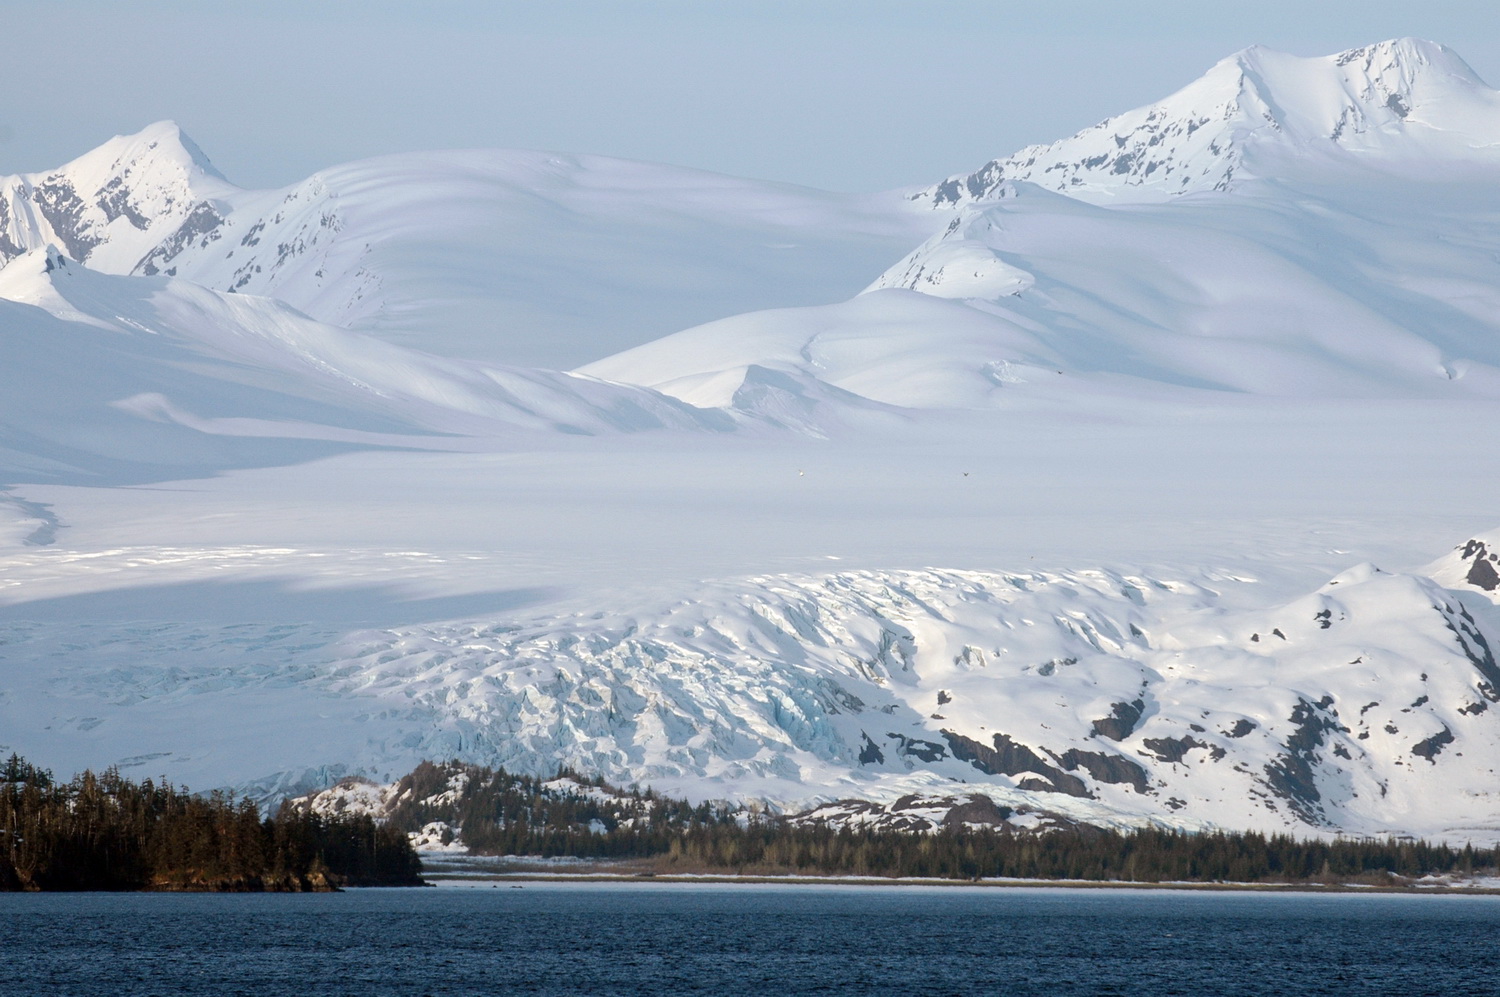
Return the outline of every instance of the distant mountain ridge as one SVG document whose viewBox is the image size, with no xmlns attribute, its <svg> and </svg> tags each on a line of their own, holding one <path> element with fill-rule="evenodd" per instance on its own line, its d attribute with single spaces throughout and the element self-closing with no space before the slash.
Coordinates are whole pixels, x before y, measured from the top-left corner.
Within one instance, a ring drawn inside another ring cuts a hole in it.
<svg viewBox="0 0 1500 997">
<path fill-rule="evenodd" d="M 1500 162 L 1500 94 L 1488 87 L 1454 51 L 1435 43 L 1405 37 L 1319 58 L 1301 58 L 1254 46 L 1221 61 L 1198 80 L 1161 101 L 1107 119 L 1064 140 L 1030 147 L 909 195 L 914 200 L 940 208 L 994 197 L 1006 182 L 1024 181 L 1087 200 L 1154 199 L 1228 188 L 1240 177 L 1272 175 L 1257 158 L 1331 155 L 1402 157 L 1402 146 L 1419 145 L 1425 155 L 1480 156 L 1492 164 Z"/>
<path fill-rule="evenodd" d="M 315 318 L 429 352 L 515 366 L 566 368 L 720 315 L 780 304 L 809 304 L 851 294 L 938 224 L 902 201 L 900 194 L 846 195 L 605 157 L 511 150 L 453 151 L 394 155 L 331 167 L 282 189 L 246 190 L 227 182 L 176 124 L 162 121 L 132 135 L 118 137 L 54 171 L 0 178 L 0 264 L 54 244 L 72 259 L 108 274 L 183 277 L 215 290 L 275 297 Z"/>
<path fill-rule="evenodd" d="M 868 284 L 862 300 L 728 317 L 583 366 L 595 376 L 650 386 L 698 404 L 713 404 L 751 367 L 814 379 L 877 402 L 913 408 L 1001 406 L 1018 394 L 1058 396 L 1134 386 L 1154 394 L 1191 390 L 1326 397 L 1500 395 L 1500 198 L 1500 97 L 1444 46 L 1405 39 L 1310 60 L 1254 48 L 1225 60 L 1177 94 L 1046 147 L 1034 147 L 908 196 L 947 223 Z"/>
</svg>

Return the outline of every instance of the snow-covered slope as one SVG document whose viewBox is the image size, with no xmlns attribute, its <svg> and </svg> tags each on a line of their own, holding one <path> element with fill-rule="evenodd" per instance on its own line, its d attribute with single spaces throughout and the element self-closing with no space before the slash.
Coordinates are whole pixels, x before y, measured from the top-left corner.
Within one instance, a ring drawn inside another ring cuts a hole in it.
<svg viewBox="0 0 1500 997">
<path fill-rule="evenodd" d="M 943 229 L 885 271 L 864 294 L 846 303 L 747 314 L 719 320 L 582 367 L 592 375 L 654 387 L 700 403 L 724 398 L 751 365 L 823 383 L 876 401 L 915 408 L 1001 406 L 1027 396 L 1157 396 L 1188 388 L 1300 397 L 1495 397 L 1500 384 L 1500 159 L 1471 177 L 1459 179 L 1436 162 L 1428 177 L 1327 174 L 1324 179 L 1246 180 L 1234 190 L 1161 203 L 1093 204 L 1025 182 L 1005 181 L 979 202 L 960 207 Z"/>
<path fill-rule="evenodd" d="M 104 477 L 181 476 L 218 467 L 291 462 L 331 450 L 328 444 L 447 447 L 454 436 L 505 436 L 524 431 L 577 434 L 673 428 L 716 432 L 734 427 L 724 413 L 700 411 L 654 392 L 559 372 L 463 364 L 316 322 L 274 299 L 216 292 L 180 279 L 97 274 L 51 248 L 22 255 L 0 271 L 0 351 L 6 360 L 0 380 L 0 465 L 10 477 L 48 478 L 85 472 Z"/>
<path fill-rule="evenodd" d="M 991 199 L 1010 181 L 1025 181 L 1089 201 L 1152 200 L 1207 191 L 1225 191 L 1248 177 L 1271 178 L 1361 167 L 1420 177 L 1447 166 L 1481 162 L 1492 168 L 1500 162 L 1500 98 L 1450 48 L 1408 37 L 1317 58 L 1301 58 L 1255 46 L 1222 60 L 1198 80 L 1160 102 L 1115 116 L 1067 139 L 1028 148 L 910 195 L 921 204 L 944 206 Z"/>
</svg>

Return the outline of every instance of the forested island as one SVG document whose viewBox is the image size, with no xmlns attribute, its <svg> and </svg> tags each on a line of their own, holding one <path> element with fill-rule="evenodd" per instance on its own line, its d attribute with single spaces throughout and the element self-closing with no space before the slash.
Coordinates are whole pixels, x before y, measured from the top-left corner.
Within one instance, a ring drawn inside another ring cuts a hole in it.
<svg viewBox="0 0 1500 997">
<path fill-rule="evenodd" d="M 1402 838 L 1321 839 L 1247 832 L 1195 833 L 1159 828 L 1119 831 L 1078 824 L 1025 829 L 1001 821 L 992 825 L 959 822 L 930 833 L 821 823 L 749 811 L 725 804 L 693 803 L 637 788 L 623 789 L 567 771 L 550 781 L 452 761 L 443 765 L 424 763 L 397 784 L 388 813 L 390 823 L 413 832 L 439 821 L 449 825 L 473 854 L 500 856 L 568 857 L 630 863 L 630 868 L 655 874 L 719 874 L 757 876 L 917 877 L 962 880 L 997 878 L 1093 881 L 1358 885 L 1395 888 L 1424 876 L 1471 876 L 1493 874 L 1500 859 L 1497 849 L 1452 846 Z"/>
<path fill-rule="evenodd" d="M 274 817 L 264 818 L 253 801 L 215 792 L 202 797 L 165 782 L 127 780 L 113 768 L 101 774 L 85 772 L 65 783 L 14 754 L 0 768 L 0 891 L 131 890 L 242 892 L 334 890 L 347 885 L 420 885 L 420 862 L 405 833 L 366 814 L 322 815 L 283 806 Z"/>
</svg>

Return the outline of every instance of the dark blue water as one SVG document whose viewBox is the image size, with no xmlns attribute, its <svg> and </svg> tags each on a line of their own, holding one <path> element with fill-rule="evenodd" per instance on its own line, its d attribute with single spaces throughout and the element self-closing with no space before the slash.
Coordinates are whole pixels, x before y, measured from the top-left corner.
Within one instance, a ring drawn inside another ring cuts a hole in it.
<svg viewBox="0 0 1500 997">
<path fill-rule="evenodd" d="M 516 994 L 797 994 L 1212 995 L 1493 995 L 1500 991 L 1500 897 L 1331 896 L 1064 890 L 817 887 L 529 886 L 525 888 L 354 891 L 333 895 L 0 895 L 0 995 L 329 995 Z"/>
</svg>

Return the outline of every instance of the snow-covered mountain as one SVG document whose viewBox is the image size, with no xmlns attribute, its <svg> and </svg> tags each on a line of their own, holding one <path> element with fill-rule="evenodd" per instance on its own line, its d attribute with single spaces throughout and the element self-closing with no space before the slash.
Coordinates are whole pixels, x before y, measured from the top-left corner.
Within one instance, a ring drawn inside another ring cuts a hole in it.
<svg viewBox="0 0 1500 997">
<path fill-rule="evenodd" d="M 847 303 L 734 315 L 581 367 L 596 376 L 654 387 L 698 404 L 720 404 L 751 365 L 817 381 L 872 400 L 915 408 L 1005 406 L 1019 397 L 1114 393 L 1149 395 L 1195 390 L 1306 397 L 1494 397 L 1500 389 L 1500 209 L 1493 183 L 1462 188 L 1443 178 L 1430 182 L 1388 180 L 1327 188 L 1252 181 L 1233 195 L 1159 205 L 1097 206 L 1020 183 L 1004 187 L 1005 197 L 961 210 L 950 223 Z"/>
<path fill-rule="evenodd" d="M 1454 51 L 1434 43 L 1407 37 L 1319 58 L 1301 58 L 1256 46 L 1221 61 L 1197 81 L 1157 103 L 1112 117 L 1065 140 L 1028 148 L 910 195 L 914 201 L 941 207 L 998 197 L 1007 182 L 1024 181 L 1088 201 L 1109 202 L 1161 199 L 1206 191 L 1225 191 L 1247 177 L 1273 178 L 1360 166 L 1420 177 L 1455 160 L 1500 165 L 1500 99 Z"/>
<path fill-rule="evenodd" d="M 198 147 L 171 122 L 159 122 L 134 135 L 117 137 L 62 167 L 47 173 L 0 177 L 0 266 L 26 252 L 57 244 L 72 258 L 108 273 L 130 273 L 164 244 L 185 243 L 196 228 L 208 231 L 206 221 L 215 201 L 235 194 L 239 190 L 224 179 Z"/>
<path fill-rule="evenodd" d="M 903 205 L 899 193 L 853 196 L 600 157 L 517 151 L 446 152 L 390 156 L 327 169 L 281 190 L 242 190 L 225 181 L 178 126 L 165 121 L 106 145 L 48 174 L 0 178 L 0 262 L 52 243 L 91 268 L 114 274 L 173 275 L 219 290 L 275 297 L 321 321 L 358 330 L 429 352 L 511 366 L 569 367 L 707 319 L 759 307 L 815 303 L 854 293 L 876 270 L 941 224 Z"/>
<path fill-rule="evenodd" d="M 438 153 L 351 163 L 276 192 L 234 189 L 172 127 L 154 127 L 42 176 L 7 179 L 0 280 L 0 746 L 60 769 L 109 763 L 276 795 L 355 773 L 389 779 L 421 759 L 456 757 L 538 773 L 563 765 L 685 794 L 895 812 L 970 795 L 1062 819 L 1497 838 L 1500 536 L 1480 533 L 1430 565 L 1439 546 L 1491 522 L 1500 469 L 1484 435 L 1500 414 L 1500 103 L 1450 51 L 1401 41 L 1320 59 L 1242 52 L 1166 101 L 924 192 L 848 197 L 641 164 L 538 153 Z"/>
<path fill-rule="evenodd" d="M 1230 58 L 1178 94 L 1044 149 L 1029 149 L 919 196 L 952 212 L 945 226 L 872 281 L 864 295 L 846 303 L 733 316 L 583 366 L 597 376 L 651 386 L 700 404 L 721 402 L 750 368 L 775 370 L 890 404 L 920 408 L 1007 405 L 1014 396 L 1195 389 L 1316 397 L 1494 395 L 1500 388 L 1500 199 L 1500 98 L 1443 47 L 1407 39 L 1311 60 L 1255 49 Z"/>
</svg>

